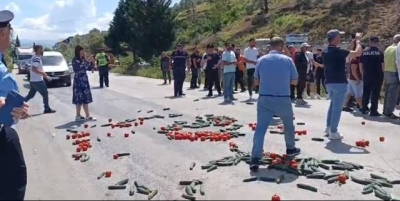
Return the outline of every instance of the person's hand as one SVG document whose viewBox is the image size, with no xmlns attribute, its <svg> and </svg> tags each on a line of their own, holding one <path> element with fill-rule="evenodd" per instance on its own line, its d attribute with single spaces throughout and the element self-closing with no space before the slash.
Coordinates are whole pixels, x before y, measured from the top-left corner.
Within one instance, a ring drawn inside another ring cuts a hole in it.
<svg viewBox="0 0 400 201">
<path fill-rule="evenodd" d="M 29 106 L 25 101 L 22 107 L 14 108 L 13 107 L 13 112 L 12 110 L 11 114 L 13 117 L 14 121 L 17 121 L 19 119 L 24 119 L 28 117 L 29 116 L 28 113 Z M 5 98 L 0 98 L 0 108 L 4 106 L 6 103 Z"/>
<path fill-rule="evenodd" d="M 50 80 L 52 79 L 50 78 L 47 74 L 43 76 L 43 78 L 49 81 Z"/>
<path fill-rule="evenodd" d="M 362 82 L 360 80 L 356 80 L 356 85 L 358 85 Z"/>
</svg>

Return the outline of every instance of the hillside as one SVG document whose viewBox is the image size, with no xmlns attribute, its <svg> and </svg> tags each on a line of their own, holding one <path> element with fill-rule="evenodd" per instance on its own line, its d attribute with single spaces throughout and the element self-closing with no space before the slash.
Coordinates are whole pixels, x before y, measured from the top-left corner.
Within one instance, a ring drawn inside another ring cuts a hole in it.
<svg viewBox="0 0 400 201">
<path fill-rule="evenodd" d="M 204 47 L 207 43 L 219 43 L 221 46 L 224 41 L 231 41 L 237 44 L 243 44 L 250 38 L 263 38 L 270 37 L 275 34 L 282 36 L 288 33 L 309 33 L 311 42 L 321 42 L 324 38 L 326 32 L 331 29 L 335 28 L 345 32 L 348 36 L 356 32 L 363 32 L 365 37 L 373 35 L 377 35 L 384 39 L 390 39 L 395 34 L 400 32 L 400 0 L 206 0 L 195 6 L 195 18 L 194 18 L 190 7 L 180 11 L 176 19 L 179 28 L 178 33 L 177 41 L 183 42 L 192 46 L 198 43 L 200 47 Z M 264 2 L 268 2 L 268 12 L 264 6 Z"/>
</svg>

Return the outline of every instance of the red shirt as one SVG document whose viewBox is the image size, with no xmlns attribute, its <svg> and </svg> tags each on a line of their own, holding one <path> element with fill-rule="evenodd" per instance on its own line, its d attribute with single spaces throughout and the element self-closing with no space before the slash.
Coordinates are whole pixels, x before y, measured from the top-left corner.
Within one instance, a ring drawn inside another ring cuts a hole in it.
<svg viewBox="0 0 400 201">
<path fill-rule="evenodd" d="M 349 79 L 352 80 L 356 80 L 356 79 L 353 74 L 351 66 L 353 65 L 357 65 L 357 72 L 356 72 L 358 76 L 360 79 L 361 81 L 362 79 L 362 77 L 361 72 L 359 67 L 360 61 L 360 57 L 355 57 L 357 58 L 352 59 L 350 63 L 350 72 Z"/>
</svg>

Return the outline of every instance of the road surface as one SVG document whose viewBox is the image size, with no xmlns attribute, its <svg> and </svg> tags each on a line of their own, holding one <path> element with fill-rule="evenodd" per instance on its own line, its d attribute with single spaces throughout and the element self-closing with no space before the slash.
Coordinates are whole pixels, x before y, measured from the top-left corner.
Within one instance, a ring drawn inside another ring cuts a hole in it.
<svg viewBox="0 0 400 201">
<path fill-rule="evenodd" d="M 152 129 L 169 124 L 176 120 L 192 120 L 195 116 L 212 113 L 216 115 L 226 115 L 234 117 L 244 124 L 256 121 L 256 105 L 248 105 L 242 102 L 248 98 L 247 93 L 237 94 L 238 101 L 233 105 L 220 105 L 222 98 L 202 99 L 207 93 L 201 90 L 185 90 L 187 95 L 183 98 L 170 98 L 173 89 L 171 85 L 161 85 L 161 80 L 110 74 L 110 88 L 99 89 L 97 74 L 89 74 L 94 101 L 90 106 L 93 115 L 97 117 L 99 121 L 88 124 L 104 124 L 110 118 L 116 121 L 147 116 L 146 110 L 154 110 L 153 114 L 183 113 L 183 117 L 173 119 L 169 118 L 145 121 L 143 126 L 135 128 L 136 134 L 124 139 L 123 134 L 131 129 L 115 129 L 98 127 L 87 129 L 91 134 L 93 147 L 89 152 L 92 158 L 86 163 L 74 161 L 71 157 L 75 150 L 71 140 L 66 140 L 66 128 L 75 127 L 84 130 L 82 125 L 74 122 L 75 109 L 71 103 L 72 95 L 72 87 L 50 88 L 50 104 L 58 113 L 42 115 L 42 100 L 39 94 L 30 102 L 33 118 L 21 121 L 17 127 L 19 131 L 28 169 L 28 183 L 26 199 L 95 199 L 104 200 L 127 199 L 148 199 L 139 193 L 130 198 L 127 190 L 108 191 L 107 186 L 125 178 L 141 182 L 147 186 L 159 190 L 156 200 L 180 200 L 185 189 L 177 184 L 179 180 L 202 179 L 205 183 L 206 195 L 198 198 L 206 200 L 227 199 L 269 199 L 276 193 L 286 200 L 297 199 L 326 199 L 330 200 L 347 199 L 376 199 L 373 194 L 361 195 L 363 186 L 350 181 L 345 185 L 328 184 L 322 180 L 312 180 L 301 177 L 297 178 L 289 176 L 282 184 L 255 182 L 243 184 L 242 180 L 250 177 L 248 165 L 241 163 L 237 166 L 221 168 L 209 173 L 199 168 L 209 161 L 234 154 L 229 151 L 227 142 L 208 142 L 170 141 Z M 319 142 L 311 141 L 311 137 L 324 137 L 325 117 L 328 104 L 328 100 L 310 100 L 310 108 L 295 107 L 296 121 L 306 122 L 306 126 L 297 126 L 297 129 L 307 129 L 308 134 L 300 137 L 297 146 L 302 149 L 302 156 L 323 159 L 340 159 L 354 162 L 364 165 L 365 169 L 350 174 L 367 178 L 370 172 L 384 175 L 391 179 L 400 179 L 400 163 L 399 150 L 400 132 L 398 122 L 389 122 L 381 118 L 372 118 L 343 113 L 340 130 L 346 136 L 342 142 Z M 283 153 L 285 149 L 282 135 L 266 135 L 265 151 Z M 242 130 L 247 136 L 233 140 L 242 150 L 251 151 L 253 131 L 246 125 Z M 22 94 L 27 94 L 29 85 L 24 75 L 16 75 Z M 296 189 L 296 183 L 311 184 L 319 188 L 318 193 Z M 369 140 L 371 145 L 364 150 L 354 147 L 356 140 Z M 113 161 L 113 153 L 129 152 L 132 156 Z M 108 170 L 112 171 L 112 177 L 98 180 L 97 175 Z M 400 195 L 400 186 L 398 185 L 388 191 Z M 258 174 L 279 175 L 275 172 L 262 171 Z M 192 161 L 198 165 L 191 172 L 189 168 Z M 113 138 L 105 137 L 108 132 L 114 134 Z M 386 142 L 378 142 L 381 136 L 386 138 Z M 96 142 L 96 136 L 102 138 L 102 142 Z M 162 111 L 166 107 L 170 107 L 172 111 Z M 198 102 L 192 101 L 201 98 Z"/>
</svg>

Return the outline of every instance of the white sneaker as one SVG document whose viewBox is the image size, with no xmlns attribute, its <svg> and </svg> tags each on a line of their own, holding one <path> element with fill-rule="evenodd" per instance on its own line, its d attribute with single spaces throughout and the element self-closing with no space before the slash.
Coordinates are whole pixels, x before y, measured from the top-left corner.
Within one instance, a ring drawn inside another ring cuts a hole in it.
<svg viewBox="0 0 400 201">
<path fill-rule="evenodd" d="M 86 117 L 86 120 L 89 121 L 94 121 L 98 120 L 94 117 L 92 116 Z"/>
<path fill-rule="evenodd" d="M 320 100 L 321 98 L 321 96 L 320 95 L 316 95 L 316 99 Z"/>
<path fill-rule="evenodd" d="M 303 99 L 310 99 L 311 97 L 306 94 L 302 96 L 305 98 Z"/>
<path fill-rule="evenodd" d="M 330 133 L 329 135 L 329 139 L 334 140 L 339 140 L 343 139 L 343 135 L 338 132 L 334 132 L 336 133 Z"/>
<path fill-rule="evenodd" d="M 77 116 L 76 118 L 75 116 L 75 121 L 84 121 L 85 119 L 85 118 L 81 116 Z"/>
</svg>

